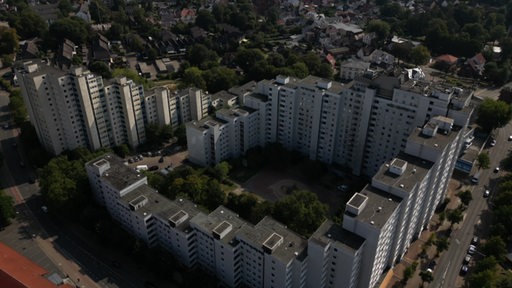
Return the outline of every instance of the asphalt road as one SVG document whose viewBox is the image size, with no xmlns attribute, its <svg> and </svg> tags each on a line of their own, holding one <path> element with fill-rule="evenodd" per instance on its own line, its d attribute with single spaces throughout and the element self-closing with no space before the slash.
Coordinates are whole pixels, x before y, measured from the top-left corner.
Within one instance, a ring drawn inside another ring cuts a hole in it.
<svg viewBox="0 0 512 288">
<path fill-rule="evenodd" d="M 463 287 L 464 280 L 459 274 L 463 259 L 466 254 L 472 238 L 475 234 L 480 237 L 487 236 L 490 218 L 489 203 L 491 203 L 495 192 L 497 183 L 496 179 L 506 173 L 502 171 L 495 173 L 494 168 L 500 166 L 500 161 L 508 155 L 512 142 L 508 141 L 509 135 L 512 135 L 512 123 L 501 129 L 497 137 L 497 143 L 495 147 L 486 146 L 483 150 L 489 152 L 491 162 L 490 168 L 482 171 L 479 183 L 470 187 L 473 198 L 465 212 L 465 216 L 463 221 L 455 226 L 450 238 L 450 248 L 442 254 L 438 266 L 434 272 L 434 280 L 428 287 Z M 470 265 L 469 273 L 471 273 L 471 267 L 474 266 L 474 261 L 481 259 L 482 254 L 477 250 Z M 484 198 L 483 193 L 485 189 L 489 189 L 491 194 L 489 198 Z M 468 177 L 468 184 L 470 182 Z"/>
</svg>

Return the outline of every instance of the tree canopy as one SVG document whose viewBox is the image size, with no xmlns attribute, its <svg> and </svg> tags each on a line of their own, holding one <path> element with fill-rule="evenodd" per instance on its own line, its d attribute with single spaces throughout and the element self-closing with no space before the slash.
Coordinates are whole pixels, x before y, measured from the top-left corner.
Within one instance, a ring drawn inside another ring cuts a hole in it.
<svg viewBox="0 0 512 288">
<path fill-rule="evenodd" d="M 14 201 L 12 197 L 8 195 L 2 190 L 0 190 L 0 227 L 8 226 L 11 222 L 11 218 L 14 218 L 15 216 Z"/>
<path fill-rule="evenodd" d="M 486 98 L 479 106 L 477 112 L 477 122 L 482 129 L 489 132 L 496 128 L 504 127 L 510 120 L 512 116 L 512 110 L 511 105 L 503 101 Z"/>
<path fill-rule="evenodd" d="M 288 225 L 288 228 L 302 235 L 309 235 L 317 229 L 326 218 L 327 212 L 328 210 L 326 205 L 320 202 L 315 194 L 311 192 L 302 190 L 298 190 L 274 203 L 273 216 L 278 220 Z"/>
</svg>

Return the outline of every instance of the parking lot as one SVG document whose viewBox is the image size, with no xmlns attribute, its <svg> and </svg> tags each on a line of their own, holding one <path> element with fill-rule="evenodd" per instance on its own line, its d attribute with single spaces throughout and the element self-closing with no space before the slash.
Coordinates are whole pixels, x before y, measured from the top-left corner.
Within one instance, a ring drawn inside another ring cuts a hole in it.
<svg viewBox="0 0 512 288">
<path fill-rule="evenodd" d="M 125 159 L 130 167 L 137 169 L 137 166 L 147 166 L 148 170 L 158 171 L 165 168 L 170 167 L 173 169 L 179 166 L 181 166 L 188 156 L 188 151 L 183 149 L 177 149 L 171 152 L 171 154 L 166 156 L 162 153 L 159 155 L 153 155 L 153 153 L 149 156 L 145 156 L 141 154 L 134 156 L 130 156 Z M 134 160 L 138 155 L 140 160 Z M 132 159 L 132 161 L 129 160 Z"/>
</svg>

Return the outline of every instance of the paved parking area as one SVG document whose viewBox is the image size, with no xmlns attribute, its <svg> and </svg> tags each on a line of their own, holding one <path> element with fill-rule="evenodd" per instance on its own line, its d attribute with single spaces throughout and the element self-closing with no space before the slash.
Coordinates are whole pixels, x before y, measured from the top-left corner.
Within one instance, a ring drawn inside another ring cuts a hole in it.
<svg viewBox="0 0 512 288">
<path fill-rule="evenodd" d="M 145 157 L 140 161 L 135 162 L 131 163 L 128 163 L 129 166 L 135 168 L 140 165 L 147 165 L 148 167 L 157 166 L 158 168 L 156 172 L 169 166 L 175 168 L 182 165 L 188 156 L 188 152 L 186 149 L 185 151 L 181 150 L 174 153 L 168 156 L 157 156 Z M 124 160 L 128 161 L 128 159 L 133 158 L 133 156 L 127 158 Z M 163 163 L 158 161 L 163 157 Z"/>
</svg>

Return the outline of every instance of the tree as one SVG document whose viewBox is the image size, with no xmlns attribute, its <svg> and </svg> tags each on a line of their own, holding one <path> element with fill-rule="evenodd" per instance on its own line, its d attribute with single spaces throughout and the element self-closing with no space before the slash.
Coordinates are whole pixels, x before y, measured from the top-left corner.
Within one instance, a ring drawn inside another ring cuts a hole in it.
<svg viewBox="0 0 512 288">
<path fill-rule="evenodd" d="M 425 46 L 421 45 L 419 45 L 411 49 L 409 56 L 412 63 L 418 65 L 422 65 L 426 64 L 431 57 L 429 50 Z"/>
<path fill-rule="evenodd" d="M 452 229 L 453 225 L 460 223 L 463 219 L 463 214 L 461 210 L 459 209 L 455 209 L 451 210 L 448 210 L 447 215 L 446 215 L 448 220 L 450 223 L 450 230 Z"/>
<path fill-rule="evenodd" d="M 415 262 L 413 264 L 409 266 L 405 269 L 404 270 L 403 274 L 402 283 L 406 284 L 408 281 L 413 276 L 415 271 L 416 271 L 417 265 L 419 263 Z"/>
<path fill-rule="evenodd" d="M 378 45 L 382 44 L 388 38 L 390 31 L 390 25 L 386 22 L 381 20 L 375 19 L 376 20 L 371 20 L 366 27 L 366 31 L 369 33 L 375 33 L 376 38 L 374 39 L 376 43 L 374 44 Z"/>
<path fill-rule="evenodd" d="M 273 215 L 275 219 L 282 222 L 288 226 L 288 228 L 302 235 L 309 235 L 318 228 L 318 227 L 325 219 L 327 212 L 327 206 L 319 201 L 316 194 L 308 191 L 299 190 L 292 193 L 292 194 L 274 203 L 274 210 Z"/>
<path fill-rule="evenodd" d="M 437 253 L 440 253 L 448 249 L 449 245 L 449 239 L 446 237 L 439 237 L 435 242 Z"/>
<path fill-rule="evenodd" d="M 457 194 L 461 201 L 464 205 L 468 206 L 472 199 L 472 195 L 470 190 L 465 190 L 458 193 Z"/>
<path fill-rule="evenodd" d="M 478 115 L 477 122 L 483 130 L 489 132 L 496 128 L 500 128 L 505 126 L 509 122 L 512 117 L 512 110 L 511 105 L 503 101 L 486 98 L 480 105 L 478 108 L 477 115 Z"/>
<path fill-rule="evenodd" d="M 480 153 L 477 158 L 477 161 L 479 169 L 488 169 L 490 164 L 490 160 L 488 152 L 483 152 L 485 153 Z"/>
<path fill-rule="evenodd" d="M 18 41 L 19 43 L 19 37 L 17 34 L 15 29 L 13 29 L 6 27 L 0 27 L 0 55 L 6 54 L 10 54 L 14 53 L 18 50 L 19 46 Z"/>
<path fill-rule="evenodd" d="M 19 15 L 11 14 L 9 19 L 9 23 L 11 27 L 15 28 L 17 32 L 21 39 L 26 39 L 36 37 L 41 37 L 47 32 L 48 28 L 47 22 L 40 17 L 36 12 L 29 8 L 25 8 L 27 9 L 23 9 Z"/>
<path fill-rule="evenodd" d="M 506 244 L 505 242 L 501 237 L 497 236 L 492 236 L 482 245 L 481 250 L 486 256 L 493 256 L 499 261 L 501 261 L 505 256 L 507 252 Z M 509 218 L 511 214 L 509 214 Z"/>
<path fill-rule="evenodd" d="M 202 44 L 195 44 L 190 47 L 187 53 L 187 60 L 194 66 L 198 67 L 202 69 L 206 69 L 210 66 L 211 62 L 216 64 L 219 58 L 216 52 L 210 49 Z"/>
<path fill-rule="evenodd" d="M 200 9 L 197 14 L 197 16 L 195 22 L 196 25 L 208 31 L 213 31 L 217 22 L 214 16 L 208 10 L 204 9 Z"/>
<path fill-rule="evenodd" d="M 78 17 L 68 17 L 62 18 L 56 20 L 50 25 L 48 35 L 47 41 L 47 45 L 54 48 L 58 46 L 64 39 L 68 39 L 72 41 L 75 45 L 80 45 L 84 44 L 89 40 L 90 34 L 90 25 L 82 19 Z"/>
<path fill-rule="evenodd" d="M 190 86 L 205 90 L 207 89 L 205 80 L 203 79 L 202 75 L 202 71 L 197 67 L 191 67 L 186 69 L 183 75 L 182 82 L 184 86 Z"/>
<path fill-rule="evenodd" d="M 235 55 L 235 59 L 234 60 L 237 65 L 245 71 L 247 71 L 247 72 L 255 66 L 255 64 L 265 59 L 265 55 L 261 50 L 256 48 L 253 49 L 239 48 Z"/>
<path fill-rule="evenodd" d="M 425 282 L 429 283 L 432 282 L 434 278 L 433 277 L 432 273 L 428 271 L 422 271 L 421 270 L 420 275 L 422 282 L 422 286 L 421 284 L 422 288 Z"/>
<path fill-rule="evenodd" d="M 224 66 L 217 66 L 203 72 L 202 75 L 206 83 L 207 90 L 212 93 L 215 93 L 222 90 L 226 90 L 236 85 L 238 85 L 239 81 L 239 77 L 234 70 Z"/>
<path fill-rule="evenodd" d="M 89 65 L 89 67 L 90 71 L 101 76 L 105 79 L 109 79 L 112 78 L 112 73 L 109 67 L 105 62 L 100 61 L 96 61 Z"/>
<path fill-rule="evenodd" d="M 222 182 L 226 180 L 229 174 L 231 167 L 226 161 L 222 161 L 214 166 L 213 169 L 214 174 L 216 179 L 222 183 Z"/>
<path fill-rule="evenodd" d="M 0 190 L 0 227 L 3 227 L 8 225 L 12 222 L 11 221 L 10 219 L 15 217 L 14 201 L 12 197 L 8 195 L 2 190 Z"/>
<path fill-rule="evenodd" d="M 73 7 L 70 2 L 69 0 L 60 0 L 58 6 L 59 9 L 61 13 L 64 17 L 66 17 L 73 11 Z"/>
<path fill-rule="evenodd" d="M 471 273 L 468 278 L 467 281 L 469 283 L 469 287 L 495 288 L 493 284 L 495 280 L 496 276 L 496 273 L 492 270 L 486 270 L 476 273 Z"/>
<path fill-rule="evenodd" d="M 252 194 L 247 193 L 243 193 L 238 195 L 233 193 L 229 193 L 227 197 L 226 203 L 226 207 L 239 214 L 241 218 L 248 220 L 252 219 L 253 211 L 258 204 L 258 198 Z"/>
<path fill-rule="evenodd" d="M 130 154 L 130 149 L 127 144 L 122 144 L 113 148 L 114 152 L 117 155 L 122 158 L 123 158 Z"/>
</svg>

